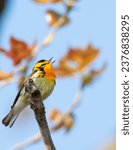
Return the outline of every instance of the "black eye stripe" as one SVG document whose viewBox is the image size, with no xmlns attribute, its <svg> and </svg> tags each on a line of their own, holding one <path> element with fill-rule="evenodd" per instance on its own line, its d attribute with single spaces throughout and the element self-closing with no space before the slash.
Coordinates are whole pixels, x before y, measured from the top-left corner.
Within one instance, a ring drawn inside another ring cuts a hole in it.
<svg viewBox="0 0 133 150">
<path fill-rule="evenodd" d="M 43 64 L 42 63 L 41 67 L 44 67 L 46 64 L 47 63 Z"/>
<path fill-rule="evenodd" d="M 44 69 L 41 67 L 36 67 L 37 69 L 44 72 Z"/>
</svg>

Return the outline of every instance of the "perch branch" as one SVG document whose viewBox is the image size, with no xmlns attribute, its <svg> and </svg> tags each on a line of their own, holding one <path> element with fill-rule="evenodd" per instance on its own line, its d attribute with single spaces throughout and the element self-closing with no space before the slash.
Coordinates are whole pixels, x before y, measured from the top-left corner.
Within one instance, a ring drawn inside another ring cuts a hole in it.
<svg viewBox="0 0 133 150">
<path fill-rule="evenodd" d="M 32 79 L 28 79 L 25 83 L 24 85 L 25 85 L 26 92 L 30 95 L 31 99 L 30 101 L 30 105 L 33 111 L 34 111 L 35 117 L 39 126 L 43 141 L 46 147 L 46 150 L 56 150 L 56 149 L 52 140 L 49 129 L 45 114 L 45 108 L 42 102 L 41 94 L 40 92 L 34 83 Z"/>
</svg>

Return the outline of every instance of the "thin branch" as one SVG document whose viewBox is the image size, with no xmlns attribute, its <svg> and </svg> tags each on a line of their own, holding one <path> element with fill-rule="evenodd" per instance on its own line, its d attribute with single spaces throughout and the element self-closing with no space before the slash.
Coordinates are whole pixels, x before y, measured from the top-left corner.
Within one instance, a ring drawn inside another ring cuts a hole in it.
<svg viewBox="0 0 133 150">
<path fill-rule="evenodd" d="M 0 81 L 0 88 L 1 88 L 9 84 L 13 83 L 18 82 L 18 79 L 15 77 L 10 78 L 5 80 Z"/>
<path fill-rule="evenodd" d="M 56 27 L 54 27 L 54 24 L 47 36 L 43 39 L 41 43 L 34 48 L 33 55 L 34 56 L 38 55 L 41 50 L 47 46 L 51 44 L 52 40 L 53 41 L 56 34 L 56 33 L 61 26 L 64 21 L 65 16 L 68 15 L 69 11 L 66 11 L 68 12 L 64 12 L 66 13 L 60 17 L 58 21 L 58 25 L 56 21 Z"/>
<path fill-rule="evenodd" d="M 38 125 L 39 126 L 43 141 L 46 147 L 46 150 L 56 150 L 56 149 L 52 140 L 49 129 L 45 114 L 45 108 L 42 102 L 42 99 L 40 91 L 38 89 L 34 83 L 32 79 L 28 79 L 25 83 L 24 85 L 25 85 L 26 92 L 30 95 L 31 99 L 30 100 L 30 105 L 32 109 L 34 112 L 35 117 L 37 121 Z"/>
<path fill-rule="evenodd" d="M 84 88 L 80 88 L 80 89 L 77 93 L 74 100 L 73 100 L 72 104 L 68 110 L 69 113 L 72 113 L 77 106 L 78 108 L 79 103 L 80 104 L 82 96 L 83 96 L 83 92 Z"/>
<path fill-rule="evenodd" d="M 20 150 L 25 148 L 31 145 L 36 143 L 42 139 L 42 137 L 40 133 L 37 134 L 33 136 L 33 137 L 26 140 L 21 143 L 17 144 L 13 147 L 12 146 L 11 150 Z"/>
</svg>

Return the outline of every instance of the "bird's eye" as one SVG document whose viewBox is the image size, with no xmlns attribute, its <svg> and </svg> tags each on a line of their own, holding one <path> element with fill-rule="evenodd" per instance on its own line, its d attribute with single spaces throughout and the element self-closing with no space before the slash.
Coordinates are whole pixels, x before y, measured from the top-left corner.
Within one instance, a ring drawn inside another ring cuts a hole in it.
<svg viewBox="0 0 133 150">
<path fill-rule="evenodd" d="M 46 65 L 47 64 L 42 64 L 41 67 L 45 67 Z"/>
</svg>

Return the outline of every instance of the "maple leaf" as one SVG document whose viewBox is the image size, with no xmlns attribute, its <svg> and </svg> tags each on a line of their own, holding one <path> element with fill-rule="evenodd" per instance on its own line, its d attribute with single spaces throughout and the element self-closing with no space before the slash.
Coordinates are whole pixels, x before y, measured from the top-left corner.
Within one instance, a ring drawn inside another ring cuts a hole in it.
<svg viewBox="0 0 133 150">
<path fill-rule="evenodd" d="M 35 44 L 31 45 L 33 46 L 28 46 L 25 42 L 18 40 L 13 37 L 11 37 L 10 40 L 10 49 L 11 50 L 7 51 L 2 48 L 0 48 L 0 51 L 5 54 L 5 55 L 13 60 L 13 64 L 16 65 L 18 65 L 22 60 L 26 58 L 31 57 L 31 53 L 35 46 Z"/>
<path fill-rule="evenodd" d="M 63 2 L 65 0 L 33 0 L 36 2 L 42 4 L 50 3 L 54 3 Z"/>
<path fill-rule="evenodd" d="M 73 49 L 71 48 L 66 55 L 66 56 L 63 57 L 60 61 L 58 66 L 54 68 L 55 71 L 57 76 L 59 77 L 72 76 L 76 74 L 74 73 L 80 72 L 93 62 L 97 57 L 99 53 L 99 50 L 95 48 L 94 48 L 90 45 L 89 45 L 84 49 L 79 48 L 77 49 Z"/>
<path fill-rule="evenodd" d="M 0 70 L 0 81 L 9 79 L 9 78 L 13 77 L 13 73 L 6 73 Z"/>
<path fill-rule="evenodd" d="M 63 15 L 52 10 L 48 10 L 46 13 L 46 19 L 48 23 L 49 26 L 57 27 L 61 27 L 68 24 L 70 20 L 69 19 L 65 14 L 63 17 Z"/>
<path fill-rule="evenodd" d="M 74 118 L 72 113 L 66 112 L 65 113 L 58 110 L 59 109 L 54 108 L 50 111 L 49 118 L 52 122 L 53 120 L 53 128 L 52 126 L 51 131 L 55 131 L 61 128 L 65 128 L 66 132 L 67 132 L 73 127 L 74 123 Z"/>
</svg>

